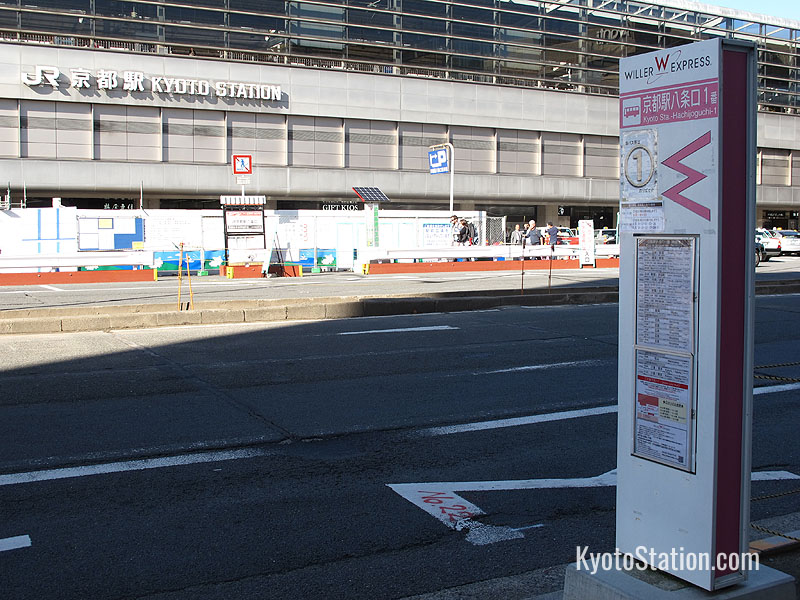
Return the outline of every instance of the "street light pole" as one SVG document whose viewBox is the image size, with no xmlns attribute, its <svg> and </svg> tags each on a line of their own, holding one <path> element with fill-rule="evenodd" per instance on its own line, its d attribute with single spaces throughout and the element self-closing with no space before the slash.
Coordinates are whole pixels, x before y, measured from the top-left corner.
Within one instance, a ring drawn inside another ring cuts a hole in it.
<svg viewBox="0 0 800 600">
<path fill-rule="evenodd" d="M 450 174 L 449 206 L 451 214 L 453 213 L 454 209 L 454 148 L 452 143 L 447 142 L 429 147 L 429 155 L 431 163 L 431 173 L 434 174 L 444 172 L 441 168 L 441 162 L 434 156 L 434 152 L 443 148 L 447 148 L 447 168 Z"/>
</svg>

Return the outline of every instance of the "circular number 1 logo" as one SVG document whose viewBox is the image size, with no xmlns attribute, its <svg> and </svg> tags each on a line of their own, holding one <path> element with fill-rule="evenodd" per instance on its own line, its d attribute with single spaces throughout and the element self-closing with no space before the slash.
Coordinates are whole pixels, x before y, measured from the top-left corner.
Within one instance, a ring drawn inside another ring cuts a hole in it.
<svg viewBox="0 0 800 600">
<path fill-rule="evenodd" d="M 628 182 L 635 187 L 640 188 L 648 184 L 655 172 L 655 165 L 651 151 L 646 147 L 642 145 L 636 145 L 628 151 L 625 157 L 624 164 L 624 173 Z"/>
</svg>

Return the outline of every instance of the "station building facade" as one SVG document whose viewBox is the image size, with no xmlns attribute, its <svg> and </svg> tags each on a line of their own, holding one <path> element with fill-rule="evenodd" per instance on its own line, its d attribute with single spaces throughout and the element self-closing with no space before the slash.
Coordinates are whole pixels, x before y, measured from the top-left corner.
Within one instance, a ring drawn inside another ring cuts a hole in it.
<svg viewBox="0 0 800 600">
<path fill-rule="evenodd" d="M 283 2 L 267 0 L 136 1 L 72 0 L 0 0 L 0 185 L 15 205 L 44 206 L 53 202 L 85 208 L 218 208 L 219 196 L 241 192 L 232 172 L 233 155 L 252 155 L 254 169 L 245 193 L 267 196 L 267 209 L 348 209 L 357 200 L 352 187 L 377 186 L 393 201 L 392 208 L 445 209 L 449 200 L 449 176 L 429 174 L 428 147 L 448 142 L 454 144 L 454 209 L 574 224 L 579 218 L 594 218 L 596 227 L 614 226 L 618 200 L 618 62 L 621 57 L 714 37 L 752 40 L 759 47 L 758 179 L 757 224 L 797 228 L 800 208 L 800 22 L 675 0 L 661 2 L 597 0 L 362 0 Z"/>
</svg>

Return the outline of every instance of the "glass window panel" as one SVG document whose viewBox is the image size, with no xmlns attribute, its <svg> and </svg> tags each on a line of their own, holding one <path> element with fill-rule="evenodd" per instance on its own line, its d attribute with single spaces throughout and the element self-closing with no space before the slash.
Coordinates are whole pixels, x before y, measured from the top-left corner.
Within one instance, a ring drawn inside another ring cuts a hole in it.
<svg viewBox="0 0 800 600">
<path fill-rule="evenodd" d="M 96 35 L 103 37 L 110 37 L 130 39 L 137 39 L 157 40 L 158 36 L 157 25 L 152 23 L 113 21 L 101 19 L 96 19 Z"/>
<path fill-rule="evenodd" d="M 580 23 L 573 21 L 577 17 L 576 13 L 561 10 L 551 12 L 547 17 L 552 17 L 544 20 L 544 28 L 546 31 L 577 36 L 580 34 Z M 553 18 L 554 17 L 559 17 L 559 19 Z"/>
<path fill-rule="evenodd" d="M 404 15 L 402 18 L 402 29 L 410 31 L 420 31 L 434 33 L 446 33 L 447 29 L 447 23 L 443 20 L 434 20 Z"/>
<path fill-rule="evenodd" d="M 157 19 L 157 7 L 153 5 L 136 2 L 112 1 L 98 1 L 95 6 L 95 14 L 105 16 L 132 17 L 147 19 Z"/>
<path fill-rule="evenodd" d="M 452 46 L 453 52 L 461 54 L 469 54 L 485 56 L 494 56 L 494 45 L 490 43 L 453 39 Z"/>
<path fill-rule="evenodd" d="M 8 29 L 15 29 L 17 26 L 17 13 L 10 11 L 0 11 L 0 27 Z"/>
<path fill-rule="evenodd" d="M 402 42 L 404 46 L 428 50 L 447 50 L 447 45 L 446 38 L 437 36 L 423 35 L 407 33 L 402 33 Z"/>
<path fill-rule="evenodd" d="M 508 76 L 536 78 L 540 76 L 543 68 L 542 65 L 510 61 L 501 61 L 498 68 L 500 74 Z"/>
<path fill-rule="evenodd" d="M 245 49 L 254 51 L 271 52 L 280 52 L 284 50 L 286 43 L 285 38 L 260 34 L 250 33 L 231 32 L 229 35 L 229 44 L 231 48 Z"/>
<path fill-rule="evenodd" d="M 509 43 L 539 45 L 541 43 L 543 36 L 541 33 L 500 28 L 502 29 L 498 29 L 498 39 Z"/>
<path fill-rule="evenodd" d="M 344 39 L 344 27 L 339 25 L 328 24 L 304 21 L 290 21 L 290 32 L 295 35 L 327 38 L 331 39 Z M 304 45 L 302 41 L 299 44 Z"/>
<path fill-rule="evenodd" d="M 21 4 L 24 7 L 28 6 L 31 7 L 55 9 L 65 11 L 80 11 L 85 13 L 90 10 L 90 4 L 89 0 L 23 0 Z"/>
<path fill-rule="evenodd" d="M 447 13 L 447 5 L 443 3 L 433 2 L 426 0 L 403 0 L 402 5 L 402 9 L 404 13 L 411 14 L 436 16 L 445 17 Z"/>
<path fill-rule="evenodd" d="M 230 13 L 230 23 L 231 27 L 248 30 L 258 30 L 266 32 L 276 32 L 285 31 L 285 20 L 280 18 L 263 16 L 245 15 L 234 13 Z"/>
<path fill-rule="evenodd" d="M 538 48 L 521 47 L 509 45 L 498 45 L 498 56 L 505 58 L 524 60 L 540 60 L 543 56 L 543 51 Z"/>
<path fill-rule="evenodd" d="M 544 45 L 551 48 L 558 48 L 568 50 L 578 50 L 579 40 L 560 36 L 548 34 L 544 36 Z"/>
<path fill-rule="evenodd" d="M 659 26 L 640 23 L 631 24 L 631 28 L 626 36 L 626 41 L 642 46 L 661 47 L 663 43 L 663 36 L 658 27 Z M 638 49 L 633 52 L 637 54 L 650 49 Z"/>
<path fill-rule="evenodd" d="M 187 7 L 202 6 L 221 8 L 225 8 L 225 0 L 189 0 L 177 1 L 171 0 L 170 4 L 181 4 L 187 6 Z"/>
<path fill-rule="evenodd" d="M 393 27 L 394 23 L 394 16 L 389 13 L 383 13 L 372 11 L 356 10 L 348 10 L 348 22 L 355 25 L 367 25 L 379 27 Z"/>
<path fill-rule="evenodd" d="M 455 69 L 483 72 L 492 72 L 493 61 L 480 58 L 471 57 L 453 56 L 452 59 L 452 68 Z"/>
<path fill-rule="evenodd" d="M 477 8 L 466 7 L 457 5 L 454 5 L 452 9 L 452 18 L 455 20 L 461 20 L 481 23 L 494 24 L 494 11 Z"/>
<path fill-rule="evenodd" d="M 393 49 L 384 47 L 365 45 L 354 45 L 348 45 L 347 54 L 348 58 L 356 60 L 362 60 L 373 61 L 377 63 L 382 63 L 393 62 Z"/>
<path fill-rule="evenodd" d="M 494 28 L 485 26 L 467 24 L 456 22 L 452 22 L 452 34 L 455 36 L 460 36 L 474 38 L 493 40 L 494 38 Z"/>
<path fill-rule="evenodd" d="M 177 27 L 167 26 L 165 29 L 165 41 L 180 44 L 204 46 L 224 46 L 224 37 L 223 32 L 189 27 Z"/>
<path fill-rule="evenodd" d="M 90 34 L 90 18 L 66 16 L 45 13 L 41 14 L 23 12 L 21 18 L 22 28 L 48 32 L 54 32 L 78 35 L 86 35 Z"/>
<path fill-rule="evenodd" d="M 463 0 L 462 3 L 479 7 L 488 8 L 499 7 L 500 2 L 497 0 Z"/>
<path fill-rule="evenodd" d="M 393 42 L 393 31 L 386 29 L 374 29 L 359 27 L 354 27 L 350 26 L 348 29 L 348 39 L 353 40 L 361 40 L 388 43 Z"/>
<path fill-rule="evenodd" d="M 344 44 L 327 41 L 300 39 L 291 39 L 289 43 L 289 53 L 330 58 L 344 58 Z"/>
<path fill-rule="evenodd" d="M 414 50 L 406 50 L 402 52 L 402 64 L 407 65 L 433 67 L 446 68 L 447 64 L 446 55 L 442 54 L 437 54 L 422 52 Z"/>
<path fill-rule="evenodd" d="M 188 8 L 167 6 L 165 9 L 165 20 L 169 22 L 195 23 L 202 24 L 224 25 L 224 14 L 221 12 Z"/>
<path fill-rule="evenodd" d="M 349 0 L 348 5 L 351 6 L 359 6 L 373 8 L 384 9 L 388 9 L 393 8 L 389 0 Z"/>
<path fill-rule="evenodd" d="M 329 6 L 315 5 L 303 2 L 292 2 L 290 8 L 290 14 L 293 16 L 314 19 L 344 21 L 345 12 L 343 8 L 334 6 Z"/>
<path fill-rule="evenodd" d="M 247 11 L 260 13 L 283 14 L 288 14 L 287 8 L 287 3 L 279 0 L 230 0 L 230 11 Z"/>
</svg>

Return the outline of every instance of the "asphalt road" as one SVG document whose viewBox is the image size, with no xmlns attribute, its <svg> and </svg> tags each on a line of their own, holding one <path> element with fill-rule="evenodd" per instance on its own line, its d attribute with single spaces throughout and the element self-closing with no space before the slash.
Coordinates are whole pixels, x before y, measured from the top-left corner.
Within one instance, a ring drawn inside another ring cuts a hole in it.
<svg viewBox="0 0 800 600">
<path fill-rule="evenodd" d="M 216 599 L 243 598 L 398 598 L 573 562 L 578 544 L 596 552 L 614 549 L 614 485 L 567 489 L 537 486 L 536 479 L 595 477 L 615 467 L 617 305 L 501 308 L 491 311 L 272 324 L 210 326 L 0 337 L 0 577 L 5 597 L 17 599 L 80 598 Z M 756 379 L 753 470 L 786 470 L 800 475 L 799 385 Z M 795 295 L 757 298 L 756 366 L 796 363 L 757 372 L 792 378 L 800 378 L 800 306 Z M 799 511 L 796 494 L 753 504 L 753 520 Z M 798 481 L 754 482 L 753 495 L 790 490 Z M 482 482 L 528 480 L 517 489 L 487 490 Z"/>
</svg>

